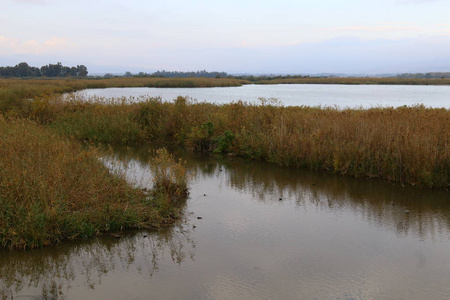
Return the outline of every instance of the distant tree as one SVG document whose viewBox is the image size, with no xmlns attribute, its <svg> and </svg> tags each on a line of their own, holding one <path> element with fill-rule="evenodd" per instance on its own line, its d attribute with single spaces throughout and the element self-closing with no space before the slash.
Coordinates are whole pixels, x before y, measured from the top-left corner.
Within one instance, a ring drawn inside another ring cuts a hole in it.
<svg viewBox="0 0 450 300">
<path fill-rule="evenodd" d="M 71 75 L 69 76 L 78 76 L 78 71 L 77 67 L 71 67 L 70 70 L 69 74 Z"/>
<path fill-rule="evenodd" d="M 40 77 L 42 76 L 39 68 L 35 67 L 30 67 L 30 76 L 33 77 Z"/>
<path fill-rule="evenodd" d="M 72 67 L 64 66 L 59 62 L 56 64 L 50 64 L 40 67 L 42 68 L 33 67 L 29 66 L 27 62 L 22 62 L 17 65 L 13 67 L 8 66 L 6 67 L 0 67 L 0 76 L 5 77 L 39 77 L 43 76 L 50 77 L 56 77 L 79 76 L 87 76 L 88 72 L 86 67 L 84 65 L 80 65 L 76 67 Z"/>
<path fill-rule="evenodd" d="M 65 66 L 64 65 L 61 71 L 61 77 L 65 77 L 70 76 L 71 68 L 66 66 Z"/>
<path fill-rule="evenodd" d="M 43 77 L 44 76 L 50 77 L 49 74 L 50 74 L 50 70 L 48 65 L 46 66 L 42 66 L 40 70 Z"/>
<path fill-rule="evenodd" d="M 17 67 L 18 76 L 21 77 L 26 77 L 31 76 L 31 71 L 29 65 L 25 62 L 21 62 L 23 63 L 19 63 L 16 67 Z"/>
<path fill-rule="evenodd" d="M 448 78 L 450 77 L 450 73 L 448 72 L 431 72 L 427 73 L 405 73 L 397 75 L 397 78 L 410 78 L 417 79 L 422 78 L 429 79 Z"/>
<path fill-rule="evenodd" d="M 201 77 L 216 78 L 227 77 L 228 75 L 227 73 L 223 72 L 209 72 L 205 70 L 198 71 L 194 72 L 187 72 L 171 71 L 167 71 L 163 70 L 161 71 L 157 71 L 152 74 L 146 76 L 157 77 L 163 77 L 172 78 L 179 77 L 177 78 L 197 77 Z"/>
<path fill-rule="evenodd" d="M 56 64 L 49 64 L 50 71 L 51 77 L 63 77 L 63 66 L 60 61 Z"/>
<path fill-rule="evenodd" d="M 87 68 L 83 65 L 77 65 L 77 67 L 72 67 L 64 66 L 59 62 L 56 64 L 51 64 L 41 67 L 40 71 L 43 76 L 52 77 L 61 77 L 76 76 L 80 76 L 85 77 L 88 73 Z"/>
<path fill-rule="evenodd" d="M 0 76 L 3 77 L 37 77 L 41 76 L 41 73 L 39 69 L 34 67 L 30 67 L 26 62 L 22 62 L 13 67 L 9 66 L 5 67 L 0 67 Z"/>
<path fill-rule="evenodd" d="M 77 66 L 78 76 L 85 77 L 88 75 L 88 71 L 86 66 L 83 65 L 79 65 Z"/>
<path fill-rule="evenodd" d="M 62 77 L 63 75 L 63 67 L 61 63 L 59 62 L 56 64 L 51 64 L 44 66 L 41 67 L 41 72 L 43 76 L 52 77 Z"/>
</svg>

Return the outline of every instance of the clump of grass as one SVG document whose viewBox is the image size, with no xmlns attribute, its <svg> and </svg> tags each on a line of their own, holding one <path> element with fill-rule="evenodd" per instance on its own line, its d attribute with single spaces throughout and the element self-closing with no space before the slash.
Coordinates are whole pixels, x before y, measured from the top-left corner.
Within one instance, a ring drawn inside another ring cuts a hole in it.
<svg viewBox="0 0 450 300">
<path fill-rule="evenodd" d="M 64 139 L 31 121 L 23 120 L 7 120 L 0 115 L 0 246 L 14 248 L 31 248 L 54 244 L 64 239 L 71 239 L 79 237 L 90 237 L 102 232 L 114 231 L 145 226 L 157 226 L 168 221 L 163 206 L 137 188 L 131 188 L 124 179 L 112 175 L 98 159 L 99 155 L 96 150 L 84 150 L 78 142 Z M 157 189 L 160 195 L 164 195 L 166 190 Z M 176 195 L 170 193 L 170 198 L 173 202 Z M 188 183 L 183 181 L 184 191 Z"/>
<path fill-rule="evenodd" d="M 163 207 L 162 211 L 173 213 L 173 208 L 177 208 L 187 199 L 188 193 L 188 189 L 185 162 L 181 160 L 176 160 L 173 155 L 168 152 L 167 149 L 164 148 L 156 150 L 156 154 L 150 161 L 154 178 L 153 186 L 151 194 L 155 201 Z"/>
</svg>

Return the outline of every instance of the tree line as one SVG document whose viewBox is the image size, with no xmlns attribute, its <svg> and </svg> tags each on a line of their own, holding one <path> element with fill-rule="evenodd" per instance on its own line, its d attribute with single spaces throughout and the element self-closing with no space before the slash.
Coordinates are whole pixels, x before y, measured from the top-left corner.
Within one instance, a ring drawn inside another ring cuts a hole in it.
<svg viewBox="0 0 450 300">
<path fill-rule="evenodd" d="M 442 79 L 446 78 L 450 78 L 450 73 L 448 72 L 430 72 L 428 73 L 405 73 L 397 75 L 397 78 L 410 78 L 419 79 L 423 78 L 428 79 L 437 79 L 441 78 Z"/>
<path fill-rule="evenodd" d="M 148 73 L 141 72 L 135 75 L 130 72 L 125 72 L 124 77 L 146 77 L 179 78 L 198 77 L 215 78 L 224 78 L 229 75 L 225 72 L 220 72 L 212 71 L 214 72 L 209 72 L 205 70 L 193 72 L 193 71 L 189 72 L 175 71 L 167 71 L 163 70 L 161 71 L 157 71 L 153 73 L 148 74 Z M 111 74 L 107 74 L 104 76 L 110 75 L 114 76 Z"/>
<path fill-rule="evenodd" d="M 88 75 L 88 71 L 86 66 L 82 65 L 72 66 L 73 67 L 64 66 L 59 62 L 56 64 L 50 64 L 43 66 L 39 68 L 30 66 L 25 62 L 22 62 L 13 67 L 9 66 L 5 67 L 0 67 L 0 76 L 3 77 L 67 77 L 71 76 L 76 77 L 84 77 Z"/>
</svg>

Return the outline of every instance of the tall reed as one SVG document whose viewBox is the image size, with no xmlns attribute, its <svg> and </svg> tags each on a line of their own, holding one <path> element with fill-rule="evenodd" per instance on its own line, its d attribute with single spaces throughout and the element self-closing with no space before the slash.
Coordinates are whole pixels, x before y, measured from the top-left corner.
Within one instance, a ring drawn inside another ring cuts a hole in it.
<svg viewBox="0 0 450 300">
<path fill-rule="evenodd" d="M 254 159 L 266 160 L 282 165 L 324 170 L 341 174 L 359 177 L 381 178 L 392 181 L 426 187 L 449 188 L 450 160 L 450 111 L 446 109 L 434 109 L 421 106 L 393 108 L 347 109 L 308 107 L 285 107 L 270 103 L 264 103 L 257 105 L 240 102 L 222 105 L 216 105 L 205 103 L 195 103 L 180 97 L 172 103 L 164 102 L 159 99 L 151 99 L 138 103 L 129 103 L 118 108 L 114 105 L 93 106 L 86 109 L 84 113 L 65 113 L 56 118 L 52 125 L 62 133 L 73 135 L 73 126 L 85 128 L 74 137 L 98 141 L 98 136 L 93 136 L 87 132 L 96 127 L 90 122 L 83 121 L 86 114 L 92 114 L 92 119 L 97 121 L 109 116 L 111 124 L 103 131 L 116 130 L 115 136 L 127 136 L 125 128 L 135 128 L 127 132 L 136 132 L 132 136 L 134 142 L 146 142 L 158 140 L 175 142 L 193 150 L 227 153 Z M 114 119 L 124 127 L 115 129 Z M 118 142 L 117 137 L 102 142 Z M 126 120 L 120 123 L 119 118 Z"/>
<path fill-rule="evenodd" d="M 360 177 L 375 177 L 398 182 L 430 187 L 439 187 L 448 188 L 450 181 L 450 111 L 445 109 L 433 109 L 422 106 L 394 108 L 352 109 L 340 110 L 333 108 L 287 107 L 269 105 L 260 106 L 238 102 L 220 106 L 202 104 L 192 104 L 185 107 L 181 118 L 177 118 L 175 104 L 170 107 L 166 103 L 164 113 L 156 113 L 159 109 L 155 104 L 143 103 L 136 105 L 138 115 L 143 109 L 150 118 L 146 120 L 138 119 L 142 130 L 148 130 L 147 124 L 169 124 L 176 121 L 178 133 L 175 135 L 165 126 L 150 129 L 152 136 L 156 136 L 180 143 L 193 149 L 225 152 L 250 158 L 267 160 L 282 165 L 304 167 L 323 170 Z M 152 108 L 157 110 L 152 113 Z"/>
</svg>

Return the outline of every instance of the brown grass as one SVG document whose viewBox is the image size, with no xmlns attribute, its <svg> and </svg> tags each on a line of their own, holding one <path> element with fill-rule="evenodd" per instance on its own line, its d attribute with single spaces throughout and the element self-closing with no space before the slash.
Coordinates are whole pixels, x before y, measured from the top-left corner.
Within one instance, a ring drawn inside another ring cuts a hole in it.
<svg viewBox="0 0 450 300">
<path fill-rule="evenodd" d="M 145 226 L 158 226 L 173 218 L 177 212 L 173 207 L 166 207 L 159 205 L 168 196 L 163 193 L 152 197 L 135 188 L 131 188 L 125 180 L 110 173 L 99 160 L 99 153 L 95 150 L 83 150 L 78 142 L 63 139 L 47 129 L 27 120 L 7 120 L 0 115 L 0 246 L 15 248 L 39 247 L 57 243 L 61 240 L 92 236 L 101 232 L 114 231 Z M 171 161 L 166 162 L 163 157 L 160 161 L 166 163 L 161 168 L 172 168 Z M 185 180 L 182 188 L 187 189 Z"/>
<path fill-rule="evenodd" d="M 50 95 L 72 92 L 79 90 L 93 88 L 124 87 L 170 87 L 174 88 L 205 87 L 218 87 L 239 86 L 249 82 L 245 80 L 222 78 L 126 78 L 94 79 L 63 79 L 59 78 L 53 79 L 10 79 L 0 78 L 0 112 L 14 111 L 17 115 L 28 117 L 29 114 L 33 112 L 31 105 L 30 100 L 40 100 L 49 98 Z"/>
</svg>

